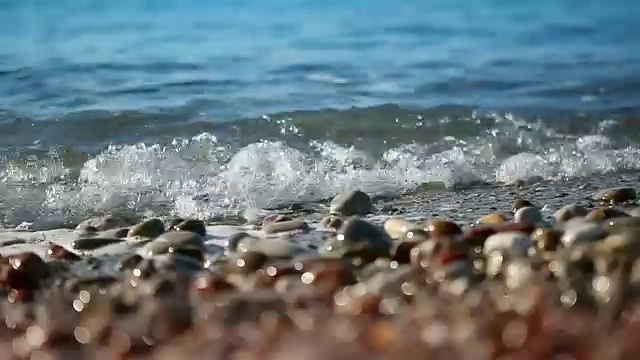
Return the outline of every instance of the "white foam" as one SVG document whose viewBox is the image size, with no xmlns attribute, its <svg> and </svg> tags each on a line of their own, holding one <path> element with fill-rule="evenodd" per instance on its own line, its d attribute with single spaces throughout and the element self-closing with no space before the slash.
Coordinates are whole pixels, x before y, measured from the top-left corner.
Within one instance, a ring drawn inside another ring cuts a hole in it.
<svg viewBox="0 0 640 360">
<path fill-rule="evenodd" d="M 69 172 L 55 156 L 46 166 L 36 166 L 27 169 L 10 164 L 0 170 L 0 201 L 8 204 L 19 203 L 23 206 L 6 206 L 8 222 L 14 219 L 33 221 L 39 217 L 41 209 L 57 212 L 59 221 L 66 216 L 65 209 L 110 209 L 120 207 L 144 210 L 161 204 L 179 216 L 205 218 L 228 212 L 243 213 L 254 219 L 267 208 L 288 203 L 329 198 L 344 190 L 360 189 L 371 194 L 396 193 L 413 189 L 425 182 L 441 182 L 447 185 L 485 181 L 507 182 L 519 179 L 572 177 L 619 170 L 640 168 L 640 149 L 631 146 L 617 147 L 612 140 L 602 134 L 580 137 L 563 136 L 538 124 L 528 124 L 513 116 L 496 117 L 496 128 L 487 130 L 485 136 L 460 140 L 450 136 L 429 145 L 407 144 L 384 151 L 381 156 L 370 154 L 355 147 L 340 145 L 330 141 L 311 140 L 305 149 L 291 147 L 281 141 L 264 141 L 253 143 L 239 149 L 232 149 L 211 134 L 204 133 L 189 139 L 176 139 L 167 146 L 152 144 L 114 145 L 87 161 L 80 171 L 79 184 L 58 181 L 69 176 Z M 17 183 L 24 184 L 32 194 L 18 193 L 8 185 Z"/>
</svg>

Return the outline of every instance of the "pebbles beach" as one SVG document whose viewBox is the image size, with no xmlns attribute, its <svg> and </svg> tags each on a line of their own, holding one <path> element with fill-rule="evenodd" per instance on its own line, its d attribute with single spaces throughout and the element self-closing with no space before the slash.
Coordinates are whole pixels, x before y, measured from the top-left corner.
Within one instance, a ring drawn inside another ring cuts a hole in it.
<svg viewBox="0 0 640 360">
<path fill-rule="evenodd" d="M 250 219 L 147 218 L 136 221 L 108 214 L 83 221 L 73 228 L 48 230 L 4 229 L 0 232 L 0 286 L 2 294 L 0 344 L 7 359 L 250 359 L 345 359 L 349 358 L 462 359 L 630 359 L 640 356 L 639 291 L 640 220 L 636 196 L 637 172 L 610 177 L 602 176 L 569 180 L 475 186 L 466 189 L 425 191 L 389 198 L 373 197 L 361 191 L 344 192 L 328 202 L 285 207 Z"/>
</svg>

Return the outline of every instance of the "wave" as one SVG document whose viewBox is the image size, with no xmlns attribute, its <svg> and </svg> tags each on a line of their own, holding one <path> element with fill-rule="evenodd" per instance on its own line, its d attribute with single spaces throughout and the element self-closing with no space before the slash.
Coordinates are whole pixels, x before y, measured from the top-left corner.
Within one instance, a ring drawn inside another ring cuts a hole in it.
<svg viewBox="0 0 640 360">
<path fill-rule="evenodd" d="M 8 224 L 44 218 L 67 219 L 89 213 L 119 210 L 209 218 L 250 208 L 270 208 L 292 203 L 316 201 L 349 189 L 360 189 L 372 194 L 397 194 L 414 190 L 426 183 L 438 182 L 450 186 L 503 182 L 533 178 L 557 179 L 601 173 L 640 169 L 640 146 L 620 129 L 638 126 L 637 122 L 582 116 L 582 125 L 574 124 L 578 131 L 563 133 L 539 120 L 520 118 L 510 114 L 480 113 L 461 107 L 441 107 L 417 111 L 386 104 L 375 108 L 295 112 L 239 121 L 217 123 L 180 120 L 166 113 L 157 117 L 125 115 L 121 118 L 112 116 L 104 123 L 93 118 L 80 116 L 60 122 L 35 126 L 48 129 L 50 146 L 42 141 L 16 151 L 5 151 L 0 168 L 0 212 Z M 13 128 L 16 135 L 26 123 L 4 121 L 1 131 Z M 85 144 L 68 135 L 86 134 Z M 195 135 L 180 136 L 196 131 Z M 126 142 L 137 137 L 138 141 Z"/>
</svg>

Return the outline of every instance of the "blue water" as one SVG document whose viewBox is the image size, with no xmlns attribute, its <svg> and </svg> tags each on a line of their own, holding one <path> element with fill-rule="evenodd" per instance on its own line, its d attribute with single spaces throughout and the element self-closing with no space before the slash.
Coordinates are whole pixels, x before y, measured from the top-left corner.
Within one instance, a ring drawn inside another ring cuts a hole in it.
<svg viewBox="0 0 640 360">
<path fill-rule="evenodd" d="M 546 108 L 593 109 L 637 107 L 640 89 L 640 2 L 631 0 L 551 1 L 522 2 L 497 0 L 354 0 L 350 1 L 256 0 L 232 1 L 140 0 L 118 1 L 94 0 L 4 0 L 0 2 L 0 110 L 34 118 L 53 118 L 84 110 L 123 110 L 184 108 L 211 119 L 231 119 L 290 110 L 332 107 L 369 106 L 384 103 L 409 104 L 424 107 L 451 103 L 491 109 Z"/>
</svg>

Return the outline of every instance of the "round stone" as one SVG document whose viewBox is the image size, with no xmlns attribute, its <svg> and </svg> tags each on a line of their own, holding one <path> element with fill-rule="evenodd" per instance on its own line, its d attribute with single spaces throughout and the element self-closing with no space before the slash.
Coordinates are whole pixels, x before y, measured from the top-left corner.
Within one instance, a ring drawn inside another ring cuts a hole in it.
<svg viewBox="0 0 640 360">
<path fill-rule="evenodd" d="M 345 215 L 343 216 L 360 215 L 365 215 L 371 212 L 373 208 L 372 201 L 369 195 L 359 190 L 342 193 L 333 198 L 330 205 L 330 212 Z"/>
<path fill-rule="evenodd" d="M 246 236 L 238 240 L 236 247 L 236 252 L 260 252 L 269 257 L 276 258 L 291 258 L 304 252 L 304 249 L 288 241 L 280 239 L 261 238 L 250 236 Z"/>
<path fill-rule="evenodd" d="M 160 219 L 154 218 L 145 221 L 134 226 L 130 229 L 127 235 L 129 237 L 136 237 L 155 238 L 164 233 L 165 229 L 164 223 Z"/>
<path fill-rule="evenodd" d="M 389 256 L 391 248 L 391 240 L 387 234 L 378 227 L 366 221 L 356 217 L 350 217 L 338 231 L 336 238 L 330 241 L 321 249 L 327 254 L 342 256 L 348 256 L 349 254 L 364 253 L 373 257 Z"/>
<path fill-rule="evenodd" d="M 194 232 L 188 231 L 173 231 L 162 234 L 149 244 L 158 243 L 166 243 L 170 244 L 174 246 L 192 246 L 205 250 L 204 238 L 200 235 Z"/>
<path fill-rule="evenodd" d="M 454 236 L 462 233 L 462 228 L 454 222 L 446 220 L 434 219 L 428 221 L 424 230 L 428 232 L 431 238 L 436 238 Z"/>
<path fill-rule="evenodd" d="M 576 204 L 567 204 L 555 212 L 554 215 L 556 222 L 561 223 L 565 222 L 573 218 L 578 217 L 583 217 L 587 215 L 589 211 L 586 207 Z"/>
<path fill-rule="evenodd" d="M 190 231 L 195 233 L 203 237 L 206 237 L 206 226 L 202 220 L 194 219 L 187 219 L 173 226 L 173 229 L 177 231 Z"/>
<path fill-rule="evenodd" d="M 563 246 L 567 248 L 573 246 L 592 242 L 603 239 L 607 234 L 604 228 L 599 224 L 591 222 L 570 221 L 565 228 L 564 234 L 562 235 L 561 240 Z"/>
<path fill-rule="evenodd" d="M 528 206 L 526 207 L 522 207 L 517 210 L 514 215 L 514 222 L 519 223 L 534 224 L 532 225 L 538 224 L 544 222 L 543 217 L 539 209 L 535 207 Z"/>
<path fill-rule="evenodd" d="M 636 192 L 634 188 L 628 187 L 616 187 L 602 190 L 593 195 L 593 200 L 617 204 L 617 203 L 621 203 L 636 199 Z"/>
<path fill-rule="evenodd" d="M 615 208 L 603 207 L 592 209 L 585 217 L 586 220 L 596 222 L 602 222 L 608 219 L 622 217 L 629 217 L 629 215 L 623 211 L 619 210 Z"/>
<path fill-rule="evenodd" d="M 514 201 L 512 205 L 512 212 L 514 213 L 518 211 L 520 209 L 526 207 L 535 207 L 535 205 L 531 202 L 528 200 L 519 198 L 519 199 L 514 200 Z"/>
<path fill-rule="evenodd" d="M 303 231 L 309 230 L 309 226 L 305 221 L 299 220 L 290 220 L 288 221 L 284 221 L 268 223 L 267 225 L 262 228 L 263 232 L 267 234 L 294 231 L 298 230 Z"/>
<path fill-rule="evenodd" d="M 385 222 L 383 227 L 386 233 L 393 239 L 399 239 L 405 236 L 408 232 L 412 232 L 423 231 L 419 225 L 401 218 L 390 218 Z"/>
<path fill-rule="evenodd" d="M 507 222 L 508 221 L 506 215 L 502 213 L 493 213 L 483 216 L 476 221 L 476 224 L 481 225 L 501 225 Z"/>
<path fill-rule="evenodd" d="M 528 256 L 528 251 L 532 244 L 530 237 L 527 234 L 519 232 L 503 232 L 501 233 L 497 233 L 487 238 L 484 245 L 483 252 L 487 256 L 496 251 L 508 254 L 514 257 L 524 257 Z"/>
</svg>

